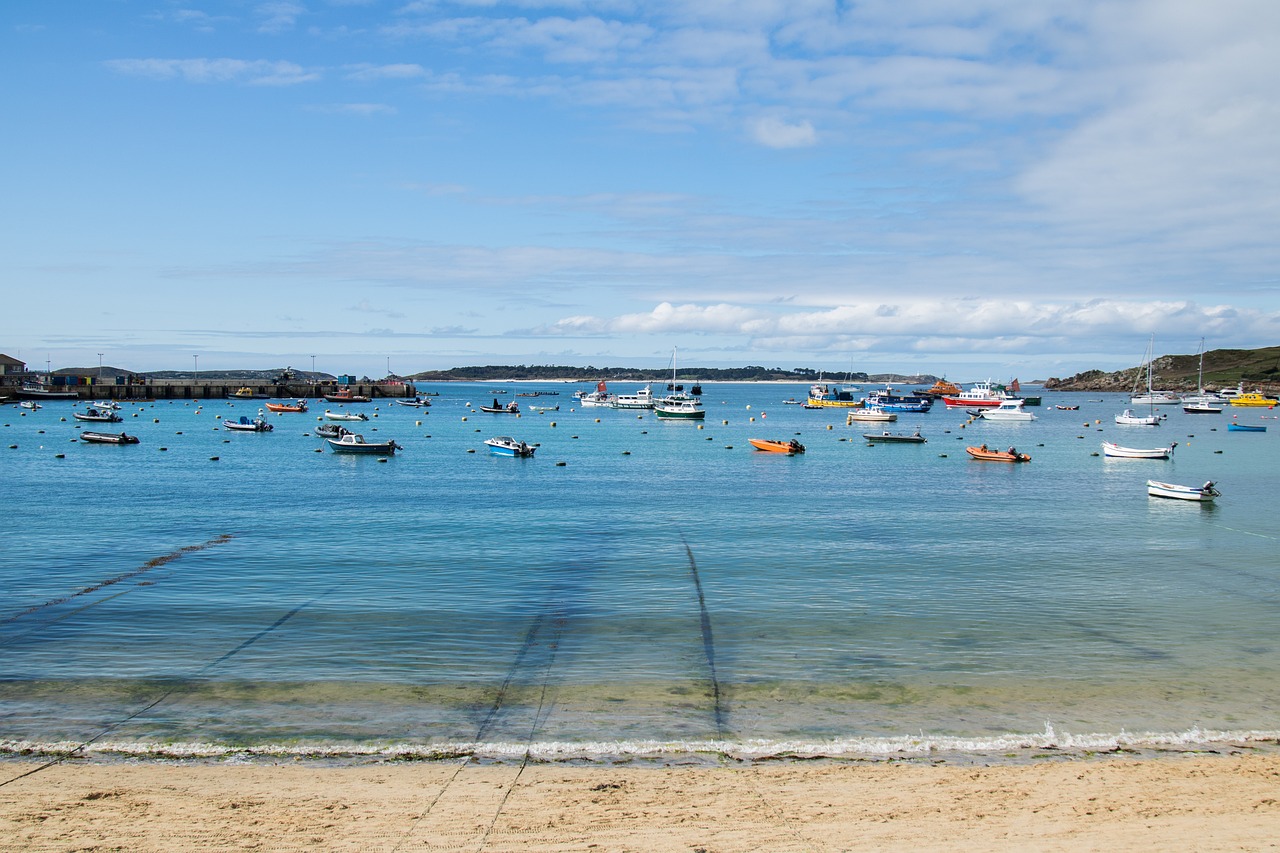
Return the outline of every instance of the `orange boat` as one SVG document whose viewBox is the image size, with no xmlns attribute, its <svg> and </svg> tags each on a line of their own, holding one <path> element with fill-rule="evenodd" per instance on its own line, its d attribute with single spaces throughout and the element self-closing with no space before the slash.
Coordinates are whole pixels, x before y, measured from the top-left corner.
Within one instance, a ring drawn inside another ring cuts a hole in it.
<svg viewBox="0 0 1280 853">
<path fill-rule="evenodd" d="M 783 440 L 761 439 L 750 438 L 748 440 L 752 446 L 758 450 L 791 454 L 805 453 L 805 446 L 794 440 Z"/>
<path fill-rule="evenodd" d="M 940 398 L 944 396 L 961 394 L 962 390 L 959 386 L 946 380 L 945 377 L 936 381 L 934 385 L 925 391 L 919 393 L 923 396 L 927 396 L 935 398 Z"/>
<path fill-rule="evenodd" d="M 979 447 L 966 447 L 966 452 L 975 459 L 987 461 L 1014 462 L 1029 462 L 1031 458 L 1028 454 L 1018 453 L 1015 448 L 1011 447 L 1006 451 L 990 449 L 985 444 Z"/>
<path fill-rule="evenodd" d="M 264 404 L 268 411 L 279 413 L 297 413 L 306 412 L 308 408 L 305 400 L 298 399 L 295 403 L 274 403 L 268 402 Z"/>
</svg>

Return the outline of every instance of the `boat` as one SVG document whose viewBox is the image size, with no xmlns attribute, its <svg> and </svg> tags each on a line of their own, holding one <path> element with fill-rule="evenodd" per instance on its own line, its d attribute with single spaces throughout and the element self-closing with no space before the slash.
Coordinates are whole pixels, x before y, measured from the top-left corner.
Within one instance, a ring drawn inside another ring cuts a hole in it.
<svg viewBox="0 0 1280 853">
<path fill-rule="evenodd" d="M 701 388 L 695 383 L 686 394 L 683 384 L 676 384 L 676 350 L 673 348 L 672 365 L 672 381 L 667 386 L 667 395 L 654 401 L 654 410 L 656 418 L 670 420 L 701 420 L 705 418 L 705 411 L 700 400 Z"/>
<path fill-rule="evenodd" d="M 957 385 L 948 381 L 944 377 L 936 381 L 932 387 L 920 392 L 921 396 L 927 396 L 933 398 L 940 398 L 950 395 L 957 395 L 962 393 L 962 389 Z"/>
<path fill-rule="evenodd" d="M 370 418 L 363 413 L 351 412 L 334 412 L 327 409 L 324 414 L 327 419 L 331 421 L 342 421 L 346 422 L 359 421 L 366 421 Z"/>
<path fill-rule="evenodd" d="M 850 425 L 855 422 L 895 422 L 898 417 L 896 413 L 886 411 L 878 407 L 870 407 L 858 410 L 851 411 L 847 414 L 846 421 L 846 425 Z"/>
<path fill-rule="evenodd" d="M 887 429 L 881 433 L 866 433 L 862 435 L 868 442 L 877 443 L 924 443 L 928 440 L 921 435 L 919 428 L 913 434 L 897 433 L 890 433 Z"/>
<path fill-rule="evenodd" d="M 489 447 L 492 454 L 505 456 L 526 458 L 535 456 L 536 447 L 529 445 L 523 441 L 518 441 L 508 436 L 496 436 L 483 442 Z"/>
<path fill-rule="evenodd" d="M 789 405 L 801 405 L 802 401 L 797 400 L 793 397 L 783 401 L 784 404 Z"/>
<path fill-rule="evenodd" d="M 338 438 L 348 433 L 347 429 L 337 424 L 320 424 L 315 427 L 314 432 L 317 435 L 326 438 Z"/>
<path fill-rule="evenodd" d="M 1114 458 L 1169 459 L 1173 454 L 1177 441 L 1168 447 L 1142 449 L 1125 447 L 1105 441 L 1101 443 L 1104 456 Z"/>
<path fill-rule="evenodd" d="M 122 418 L 113 411 L 105 410 L 101 410 L 90 406 L 85 412 L 73 412 L 73 417 L 78 420 L 89 422 L 121 422 Z"/>
<path fill-rule="evenodd" d="M 383 455 L 393 455 L 396 449 L 404 449 L 393 440 L 381 442 L 366 442 L 363 435 L 348 432 L 336 439 L 330 438 L 326 440 L 334 452 L 339 453 Z"/>
<path fill-rule="evenodd" d="M 432 405 L 431 401 L 420 396 L 416 396 L 412 399 L 398 399 L 394 401 L 397 405 L 408 407 L 421 408 L 428 408 Z"/>
<path fill-rule="evenodd" d="M 622 394 L 614 395 L 611 406 L 616 409 L 631 409 L 646 410 L 654 408 L 654 401 L 651 385 L 646 385 L 633 395 Z"/>
<path fill-rule="evenodd" d="M 1230 400 L 1230 405 L 1236 407 L 1275 407 L 1280 401 L 1275 398 L 1266 396 L 1256 391 L 1252 392 L 1243 393 L 1233 396 Z"/>
<path fill-rule="evenodd" d="M 1025 422 L 1035 420 L 1037 416 L 1023 410 L 1023 400 L 1013 399 L 1006 399 L 994 408 L 984 408 L 979 411 L 979 415 L 982 419 L 1015 422 Z"/>
<path fill-rule="evenodd" d="M 57 391 L 51 390 L 38 383 L 27 382 L 14 391 L 15 395 L 21 399 L 51 400 L 56 399 L 77 399 L 79 395 L 74 391 Z"/>
<path fill-rule="evenodd" d="M 805 453 L 805 446 L 794 439 L 788 440 L 748 438 L 749 443 L 757 450 L 770 452 L 783 453 L 791 455 Z"/>
<path fill-rule="evenodd" d="M 614 400 L 614 396 L 608 392 L 606 380 L 600 380 L 597 384 L 595 392 L 575 392 L 575 396 L 582 407 L 612 407 Z"/>
<path fill-rule="evenodd" d="M 1207 481 L 1202 487 L 1193 487 L 1150 480 L 1147 483 L 1148 496 L 1194 501 L 1209 502 L 1222 494 L 1216 489 L 1213 481 Z"/>
<path fill-rule="evenodd" d="M 1257 432 L 1265 432 L 1268 428 L 1264 425 L 1248 425 L 1236 423 L 1228 423 L 1228 431 Z"/>
<path fill-rule="evenodd" d="M 546 412 L 559 411 L 559 405 L 553 406 L 531 406 L 528 407 L 531 412 L 538 412 L 536 413 Z"/>
<path fill-rule="evenodd" d="M 1199 354 L 1197 394 L 1183 397 L 1183 412 L 1190 414 L 1218 414 L 1222 412 L 1221 404 L 1225 399 L 1214 393 L 1204 392 L 1203 382 L 1204 337 L 1200 341 Z"/>
<path fill-rule="evenodd" d="M 1139 425 L 1156 426 L 1160 425 L 1161 418 L 1153 414 L 1146 416 L 1137 415 L 1133 413 L 1132 409 L 1125 409 L 1122 413 L 1114 417 L 1115 423 L 1122 425 Z"/>
<path fill-rule="evenodd" d="M 999 406 L 1005 399 L 1010 399 L 1009 395 L 989 380 L 976 383 L 970 389 L 964 390 L 957 394 L 944 395 L 942 399 L 948 409 L 959 408 L 993 408 Z"/>
<path fill-rule="evenodd" d="M 37 402 L 33 400 L 24 400 L 16 404 L 21 408 L 33 411 L 37 411 L 43 407 Z"/>
<path fill-rule="evenodd" d="M 299 399 L 292 403 L 274 403 L 268 402 L 264 404 L 267 410 L 276 413 L 302 413 L 308 411 L 308 407 L 305 400 Z"/>
<path fill-rule="evenodd" d="M 499 404 L 495 397 L 492 406 L 479 406 L 481 411 L 489 413 L 512 414 L 520 414 L 519 404 L 514 401 L 504 406 Z"/>
<path fill-rule="evenodd" d="M 1130 402 L 1135 405 L 1176 405 L 1182 403 L 1182 398 L 1171 392 L 1167 391 L 1153 390 L 1153 391 L 1142 393 L 1132 396 Z"/>
<path fill-rule="evenodd" d="M 260 393 L 254 392 L 252 388 L 244 386 L 238 389 L 229 396 L 239 399 L 269 399 L 271 395 L 264 393 Z"/>
<path fill-rule="evenodd" d="M 119 433 L 105 433 L 89 431 L 84 431 L 79 434 L 79 440 L 91 443 L 97 443 L 123 445 L 128 444 L 139 444 L 139 439 L 135 436 L 130 436 L 123 432 Z"/>
<path fill-rule="evenodd" d="M 965 451 L 975 459 L 985 461 L 995 461 L 1016 463 L 1021 462 L 1029 462 L 1032 458 L 1027 454 L 1017 452 L 1015 448 L 1011 447 L 1006 451 L 1000 451 L 989 448 L 984 444 L 979 447 L 968 446 Z"/>
<path fill-rule="evenodd" d="M 1057 404 L 1054 408 L 1061 411 L 1075 411 L 1080 409 L 1080 405 L 1074 405 L 1070 406 Z"/>
<path fill-rule="evenodd" d="M 1189 414 L 1221 414 L 1223 410 L 1222 406 L 1214 405 L 1208 402 L 1192 401 L 1188 398 L 1184 398 L 1183 412 Z"/>
<path fill-rule="evenodd" d="M 808 408 L 862 408 L 865 404 L 863 400 L 854 396 L 854 393 L 860 391 L 859 387 L 848 385 L 839 385 L 820 382 L 810 386 L 807 402 Z"/>
<path fill-rule="evenodd" d="M 997 386 L 997 390 L 1003 392 L 1008 391 L 1011 396 L 1021 399 L 1024 406 L 1040 407 L 1043 399 L 1039 396 L 1022 395 L 1019 379 L 1015 377 L 1011 382 L 1007 390 L 1001 386 Z"/>
<path fill-rule="evenodd" d="M 237 421 L 225 420 L 222 423 L 223 427 L 235 431 L 239 431 L 268 432 L 273 430 L 273 425 L 267 422 L 261 410 L 255 418 L 251 419 L 246 416 L 240 416 Z"/>
<path fill-rule="evenodd" d="M 324 399 L 329 402 L 339 403 L 346 402 L 371 402 L 371 398 L 367 396 L 353 394 L 349 388 L 342 388 L 332 394 L 324 395 Z"/>
<path fill-rule="evenodd" d="M 891 386 L 886 385 L 884 389 L 871 392 L 862 400 L 866 407 L 879 409 L 886 412 L 909 413 L 925 413 L 930 411 L 933 403 L 933 398 L 912 394 L 900 395 L 894 393 Z"/>
</svg>

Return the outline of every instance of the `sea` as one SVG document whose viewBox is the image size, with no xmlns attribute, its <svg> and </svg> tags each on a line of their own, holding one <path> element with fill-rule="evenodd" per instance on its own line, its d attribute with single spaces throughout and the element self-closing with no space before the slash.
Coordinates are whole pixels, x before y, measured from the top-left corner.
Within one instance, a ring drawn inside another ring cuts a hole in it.
<svg viewBox="0 0 1280 853">
<path fill-rule="evenodd" d="M 926 444 L 871 444 L 862 437 L 885 426 L 846 423 L 846 411 L 804 409 L 805 384 L 705 384 L 705 422 L 660 422 L 649 412 L 580 407 L 572 395 L 591 383 L 421 383 L 433 405 L 419 410 L 386 400 L 340 406 L 313 399 L 309 413 L 269 415 L 271 433 L 229 432 L 221 421 L 255 414 L 263 400 L 126 402 L 118 428 L 141 439 L 130 447 L 81 443 L 71 402 L 47 402 L 39 411 L 0 407 L 0 504 L 7 514 L 0 555 L 0 755 L 220 759 L 250 758 L 707 762 L 811 759 L 978 760 L 1115 751 L 1265 749 L 1280 737 L 1280 529 L 1276 521 L 1280 423 L 1271 409 L 1228 409 L 1219 415 L 1189 415 L 1170 405 L 1160 427 L 1116 426 L 1127 395 L 1045 392 L 1034 423 L 990 423 L 941 406 L 886 426 L 926 436 Z M 333 454 L 313 432 L 327 408 L 366 412 L 369 421 L 344 426 L 403 447 L 392 458 Z M 1212 479 L 1223 495 L 1211 505 L 1148 497 L 1148 478 L 1194 486 Z M 1106 459 L 1100 442 L 1177 448 L 1171 460 Z M 482 442 L 502 434 L 538 446 L 532 459 L 493 456 Z M 1025 465 L 974 461 L 964 447 L 982 444 L 1031 454 Z M 798 439 L 807 451 L 793 456 L 754 450 L 748 438 Z M 521 404 L 520 416 L 479 412 L 494 399 Z M 1267 432 L 1228 432 L 1230 421 L 1268 426 Z"/>
</svg>

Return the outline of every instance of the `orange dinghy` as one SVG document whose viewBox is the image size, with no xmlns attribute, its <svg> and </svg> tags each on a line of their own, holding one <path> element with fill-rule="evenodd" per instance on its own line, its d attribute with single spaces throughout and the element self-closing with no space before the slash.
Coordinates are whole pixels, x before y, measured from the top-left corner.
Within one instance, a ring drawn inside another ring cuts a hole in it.
<svg viewBox="0 0 1280 853">
<path fill-rule="evenodd" d="M 308 411 L 307 403 L 303 400 L 299 399 L 294 403 L 274 403 L 268 402 L 264 404 L 268 411 L 279 413 L 299 413 Z"/>
<path fill-rule="evenodd" d="M 985 444 L 980 447 L 966 447 L 966 452 L 975 459 L 987 461 L 1014 462 L 1029 462 L 1031 457 L 1027 454 L 1017 452 L 1015 448 L 1010 447 L 1006 452 L 988 448 Z"/>
<path fill-rule="evenodd" d="M 783 440 L 761 439 L 750 438 L 748 440 L 752 446 L 758 450 L 791 454 L 804 453 L 806 448 L 796 440 Z"/>
</svg>

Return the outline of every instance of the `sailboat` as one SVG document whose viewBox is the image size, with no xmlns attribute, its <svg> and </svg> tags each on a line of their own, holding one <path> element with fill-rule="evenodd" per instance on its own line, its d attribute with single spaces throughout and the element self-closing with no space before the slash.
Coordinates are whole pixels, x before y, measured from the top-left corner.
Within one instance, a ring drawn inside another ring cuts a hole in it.
<svg viewBox="0 0 1280 853">
<path fill-rule="evenodd" d="M 1157 391 L 1152 389 L 1153 346 L 1154 340 L 1153 334 L 1147 352 L 1147 389 L 1145 394 L 1137 394 L 1136 384 L 1130 403 L 1134 405 L 1168 405 L 1177 404 L 1181 402 L 1178 396 L 1168 391 Z"/>
<path fill-rule="evenodd" d="M 1135 374 L 1135 383 L 1134 392 L 1131 398 L 1131 403 L 1137 403 L 1141 400 L 1149 406 L 1149 416 L 1135 415 L 1132 409 L 1125 409 L 1123 413 L 1115 416 L 1115 423 L 1122 425 L 1134 425 L 1159 426 L 1161 418 L 1154 414 L 1154 400 L 1152 390 L 1152 368 L 1154 336 L 1153 334 L 1146 353 L 1147 380 L 1147 395 L 1137 395 L 1137 378 L 1140 374 L 1141 366 Z"/>
<path fill-rule="evenodd" d="M 1221 398 L 1214 394 L 1205 394 L 1203 387 L 1203 373 L 1204 337 L 1200 341 L 1199 356 L 1199 367 L 1197 391 L 1196 395 L 1185 397 L 1183 401 L 1183 412 L 1191 414 L 1220 414 L 1223 410 L 1221 406 L 1213 404 L 1222 402 Z"/>
<path fill-rule="evenodd" d="M 689 393 L 685 392 L 683 385 L 676 383 L 676 351 L 673 347 L 672 368 L 672 381 L 667 386 L 667 394 L 654 400 L 653 406 L 656 417 L 660 419 L 689 420 L 701 420 L 705 418 L 705 411 L 700 400 L 701 388 L 697 385 L 692 386 Z"/>
</svg>

